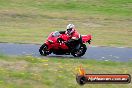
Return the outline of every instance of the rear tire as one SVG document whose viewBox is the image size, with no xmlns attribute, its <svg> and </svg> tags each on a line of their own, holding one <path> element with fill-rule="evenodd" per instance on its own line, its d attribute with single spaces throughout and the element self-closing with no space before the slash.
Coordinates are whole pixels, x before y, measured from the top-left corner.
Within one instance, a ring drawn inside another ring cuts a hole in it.
<svg viewBox="0 0 132 88">
<path fill-rule="evenodd" d="M 48 50 L 47 52 L 48 46 L 45 44 L 44 44 L 40 47 L 39 51 L 41 55 L 45 56 L 49 55 Z"/>
<path fill-rule="evenodd" d="M 86 45 L 84 44 L 82 44 L 78 50 L 74 50 L 70 53 L 75 57 L 80 57 L 84 55 L 87 49 Z"/>
</svg>

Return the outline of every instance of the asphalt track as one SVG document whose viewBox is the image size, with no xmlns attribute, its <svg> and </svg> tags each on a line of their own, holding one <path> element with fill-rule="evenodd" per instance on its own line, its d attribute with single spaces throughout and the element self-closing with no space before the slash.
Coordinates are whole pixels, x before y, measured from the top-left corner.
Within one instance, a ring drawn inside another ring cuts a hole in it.
<svg viewBox="0 0 132 88">
<path fill-rule="evenodd" d="M 92 46 L 88 46 L 87 53 L 86 51 L 85 55 L 78 59 L 92 59 L 101 60 L 110 61 L 108 60 L 115 61 L 125 62 L 128 61 L 132 61 L 132 48 L 120 47 L 100 47 Z M 0 43 L 0 54 L 4 54 L 11 55 L 19 56 L 20 54 L 20 56 L 31 55 L 37 57 L 43 57 L 45 56 L 41 56 L 38 51 L 40 46 L 42 45 L 30 44 L 22 44 L 6 43 Z M 68 55 L 52 55 L 54 54 L 47 56 L 49 57 L 60 57 L 65 58 L 69 57 L 71 58 L 74 56 Z"/>
</svg>

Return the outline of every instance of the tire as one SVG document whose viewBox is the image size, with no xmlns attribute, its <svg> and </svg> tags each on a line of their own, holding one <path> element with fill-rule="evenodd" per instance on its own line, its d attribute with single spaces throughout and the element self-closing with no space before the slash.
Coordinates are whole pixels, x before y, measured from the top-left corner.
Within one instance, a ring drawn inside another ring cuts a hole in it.
<svg viewBox="0 0 132 88">
<path fill-rule="evenodd" d="M 74 50 L 70 53 L 75 57 L 80 57 L 84 55 L 87 49 L 86 45 L 84 44 L 82 44 L 78 50 Z"/>
<path fill-rule="evenodd" d="M 40 47 L 39 51 L 41 55 L 45 56 L 49 55 L 48 51 L 47 50 L 48 46 L 45 44 L 44 44 Z"/>
</svg>

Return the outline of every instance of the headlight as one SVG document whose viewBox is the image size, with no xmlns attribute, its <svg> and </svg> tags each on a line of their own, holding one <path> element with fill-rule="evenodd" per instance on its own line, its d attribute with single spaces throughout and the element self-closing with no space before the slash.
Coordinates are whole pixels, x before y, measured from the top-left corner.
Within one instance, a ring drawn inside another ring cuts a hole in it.
<svg viewBox="0 0 132 88">
<path fill-rule="evenodd" d="M 52 40 L 48 40 L 48 42 L 53 43 L 53 41 Z"/>
</svg>

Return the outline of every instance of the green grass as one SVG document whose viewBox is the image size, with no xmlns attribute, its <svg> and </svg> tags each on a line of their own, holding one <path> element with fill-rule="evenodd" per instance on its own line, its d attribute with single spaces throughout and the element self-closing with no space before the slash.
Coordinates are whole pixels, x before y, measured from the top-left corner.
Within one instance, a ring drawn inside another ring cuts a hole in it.
<svg viewBox="0 0 132 88">
<path fill-rule="evenodd" d="M 57 30 L 65 30 L 65 28 L 68 23 L 72 23 L 76 25 L 77 30 L 82 34 L 92 34 L 93 36 L 93 45 L 110 46 L 124 46 L 131 47 L 132 45 L 132 37 L 132 25 L 131 27 L 132 21 L 132 1 L 130 0 L 80 0 L 82 1 L 76 0 L 43 0 L 0 0 L 0 42 L 5 42 L 26 43 L 34 43 L 41 44 L 47 37 L 50 32 Z"/>
<path fill-rule="evenodd" d="M 0 55 L 0 87 L 3 88 L 60 88 L 81 88 L 79 87 L 85 88 L 89 88 L 87 87 L 94 88 L 96 87 L 101 88 L 103 87 L 106 88 L 130 88 L 132 87 L 131 83 L 129 84 L 90 84 L 82 86 L 81 86 L 77 84 L 75 79 L 76 75 L 78 72 L 78 68 L 81 64 L 87 73 L 111 73 L 116 74 L 120 73 L 127 74 L 131 74 L 132 76 L 132 62 L 124 62 L 126 63 L 120 62 L 104 61 L 86 60 L 77 59 L 65 58 L 55 58 L 53 57 L 49 58 L 43 57 L 45 58 L 35 58 L 30 56 L 22 57 L 10 57 L 2 55 Z"/>
</svg>

